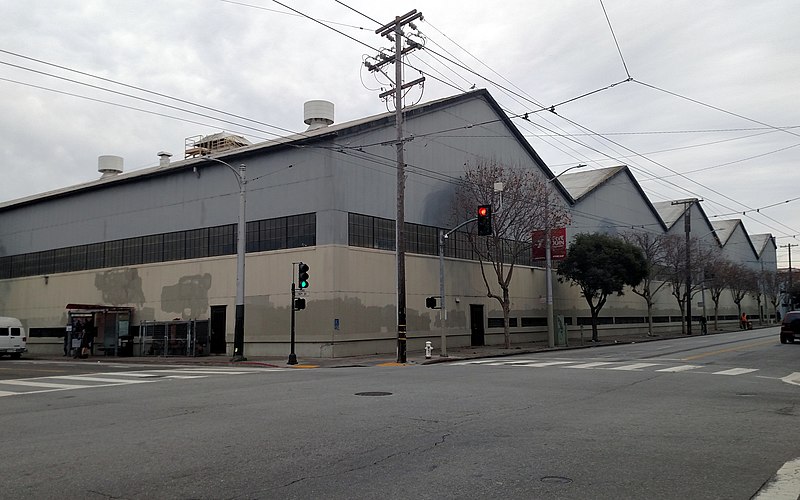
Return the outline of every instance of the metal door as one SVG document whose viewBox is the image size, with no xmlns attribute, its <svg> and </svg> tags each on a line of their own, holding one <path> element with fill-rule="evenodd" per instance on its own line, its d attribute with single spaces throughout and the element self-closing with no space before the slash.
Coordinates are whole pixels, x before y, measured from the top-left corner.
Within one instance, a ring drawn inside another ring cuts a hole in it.
<svg viewBox="0 0 800 500">
<path fill-rule="evenodd" d="M 483 305 L 474 304 L 470 304 L 470 316 L 471 338 L 471 346 L 483 346 L 485 342 L 484 335 L 484 320 Z"/>
<path fill-rule="evenodd" d="M 226 306 L 211 306 L 210 319 L 210 337 L 209 341 L 210 347 L 210 352 L 213 354 L 226 354 L 226 335 L 225 331 L 226 325 Z"/>
</svg>

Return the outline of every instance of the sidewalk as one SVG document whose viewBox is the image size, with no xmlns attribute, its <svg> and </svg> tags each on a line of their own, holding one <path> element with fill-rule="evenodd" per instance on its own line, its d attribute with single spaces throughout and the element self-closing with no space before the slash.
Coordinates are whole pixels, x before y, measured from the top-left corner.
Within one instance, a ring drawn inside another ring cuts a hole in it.
<svg viewBox="0 0 800 500">
<path fill-rule="evenodd" d="M 193 357 L 170 356 L 128 357 L 113 357 L 95 356 L 80 360 L 59 356 L 34 355 L 26 354 L 22 359 L 37 360 L 66 361 L 141 365 L 230 366 L 272 367 L 301 369 L 308 368 L 366 367 L 373 366 L 404 366 L 396 362 L 395 353 L 333 358 L 306 358 L 298 357 L 298 365 L 287 365 L 288 353 L 285 357 L 275 356 L 248 357 L 246 361 L 234 362 L 226 355 L 217 355 Z M 406 365 L 418 365 L 524 354 L 548 351 L 563 351 L 576 349 L 595 348 L 613 345 L 647 342 L 685 338 L 689 337 L 680 333 L 650 337 L 646 335 L 618 335 L 600 334 L 598 343 L 590 343 L 591 335 L 590 331 L 581 346 L 579 340 L 572 339 L 569 346 L 563 347 L 548 348 L 546 342 L 532 342 L 513 344 L 509 350 L 500 345 L 452 347 L 447 348 L 448 357 L 441 357 L 438 345 L 433 349 L 431 359 L 426 359 L 424 351 L 408 351 Z M 717 331 L 710 330 L 708 335 L 734 334 L 742 331 L 737 328 L 730 328 Z M 754 325 L 754 329 L 768 328 L 778 325 Z"/>
</svg>

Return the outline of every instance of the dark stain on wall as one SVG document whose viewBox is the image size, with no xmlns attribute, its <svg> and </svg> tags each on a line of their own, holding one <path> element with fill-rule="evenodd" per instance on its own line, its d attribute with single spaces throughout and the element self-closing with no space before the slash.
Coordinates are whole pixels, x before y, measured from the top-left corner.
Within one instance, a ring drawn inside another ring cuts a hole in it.
<svg viewBox="0 0 800 500">
<path fill-rule="evenodd" d="M 116 305 L 137 304 L 140 306 L 144 304 L 145 300 L 142 288 L 142 281 L 137 269 L 133 268 L 121 268 L 95 274 L 95 286 L 102 294 L 102 303 L 107 304 Z"/>
<path fill-rule="evenodd" d="M 208 293 L 211 287 L 212 279 L 211 274 L 207 273 L 200 275 L 182 276 L 177 284 L 162 287 L 161 306 L 163 312 L 177 314 L 184 320 L 208 316 L 209 304 Z"/>
</svg>

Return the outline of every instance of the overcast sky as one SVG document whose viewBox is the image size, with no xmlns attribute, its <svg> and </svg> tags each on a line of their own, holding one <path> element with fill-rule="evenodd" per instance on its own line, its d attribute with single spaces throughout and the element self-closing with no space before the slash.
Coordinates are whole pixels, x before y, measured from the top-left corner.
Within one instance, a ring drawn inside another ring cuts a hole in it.
<svg viewBox="0 0 800 500">
<path fill-rule="evenodd" d="M 516 117 L 513 121 L 555 173 L 581 162 L 593 168 L 627 163 L 653 202 L 698 196 L 711 220 L 741 218 L 749 234 L 772 233 L 780 246 L 800 242 L 800 54 L 800 2 L 793 0 L 603 0 L 535 0 L 492 2 L 463 1 L 383 2 L 348 0 L 343 3 L 383 24 L 415 8 L 425 16 L 417 25 L 427 47 L 474 70 L 474 75 L 426 50 L 416 51 L 408 62 L 428 75 L 423 93 L 411 91 L 408 104 L 457 94 L 471 87 L 486 88 L 511 115 L 536 111 L 618 83 L 613 87 L 556 107 L 555 111 L 530 114 L 530 123 Z M 270 0 L 176 0 L 33 0 L 21 1 L 0 3 L 0 130 L 0 202 L 97 179 L 97 156 L 107 154 L 123 156 L 126 172 L 158 164 L 157 151 L 166 150 L 182 160 L 185 138 L 227 130 L 256 142 L 286 133 L 270 126 L 302 132 L 303 103 L 311 98 L 334 101 L 337 123 L 387 111 L 379 96 L 381 84 L 361 65 L 363 58 L 389 43 L 374 33 L 379 24 L 333 0 L 286 0 L 282 3 L 334 27 L 340 34 Z M 236 118 L 59 68 L 54 65 L 121 82 L 240 116 Z M 780 265 L 787 266 L 787 248 L 778 248 Z M 56 78 L 52 75 L 119 92 L 114 93 Z M 407 70 L 407 81 L 420 76 L 416 71 Z M 794 248 L 793 262 L 800 261 L 800 248 Z M 606 14 L 619 44 L 618 51 Z"/>
</svg>

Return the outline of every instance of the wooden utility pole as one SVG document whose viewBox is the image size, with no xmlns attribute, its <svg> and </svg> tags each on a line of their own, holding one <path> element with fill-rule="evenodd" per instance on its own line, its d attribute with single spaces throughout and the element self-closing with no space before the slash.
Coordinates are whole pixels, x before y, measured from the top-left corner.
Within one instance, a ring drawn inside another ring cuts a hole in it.
<svg viewBox="0 0 800 500">
<path fill-rule="evenodd" d="M 686 276 L 685 291 L 686 313 L 687 336 L 692 334 L 691 323 L 691 257 L 690 244 L 691 222 L 691 208 L 692 204 L 702 200 L 695 198 L 672 201 L 671 204 L 674 205 L 683 204 L 684 206 L 685 240 L 685 270 Z"/>
<path fill-rule="evenodd" d="M 365 62 L 370 71 L 377 71 L 383 66 L 392 62 L 395 66 L 395 74 L 394 89 L 380 94 L 381 99 L 394 93 L 396 125 L 397 184 L 396 231 L 397 294 L 397 363 L 406 363 L 406 298 L 405 275 L 405 249 L 404 226 L 405 222 L 404 205 L 405 177 L 402 93 L 404 89 L 423 82 L 424 78 L 417 79 L 404 85 L 402 81 L 402 56 L 411 51 L 422 46 L 410 40 L 405 49 L 403 47 L 403 27 L 409 25 L 412 29 L 416 29 L 413 21 L 422 18 L 422 13 L 413 10 L 378 28 L 375 32 L 394 41 L 395 49 L 393 58 L 382 55 L 378 56 L 376 64 Z"/>
<path fill-rule="evenodd" d="M 796 244 L 788 244 L 786 245 L 782 245 L 781 248 L 788 248 L 788 261 L 789 265 L 788 274 L 788 284 L 787 295 L 789 299 L 788 308 L 790 310 L 794 307 L 792 294 L 793 282 L 792 273 L 793 275 L 791 251 L 792 247 L 800 246 L 800 245 Z"/>
</svg>

